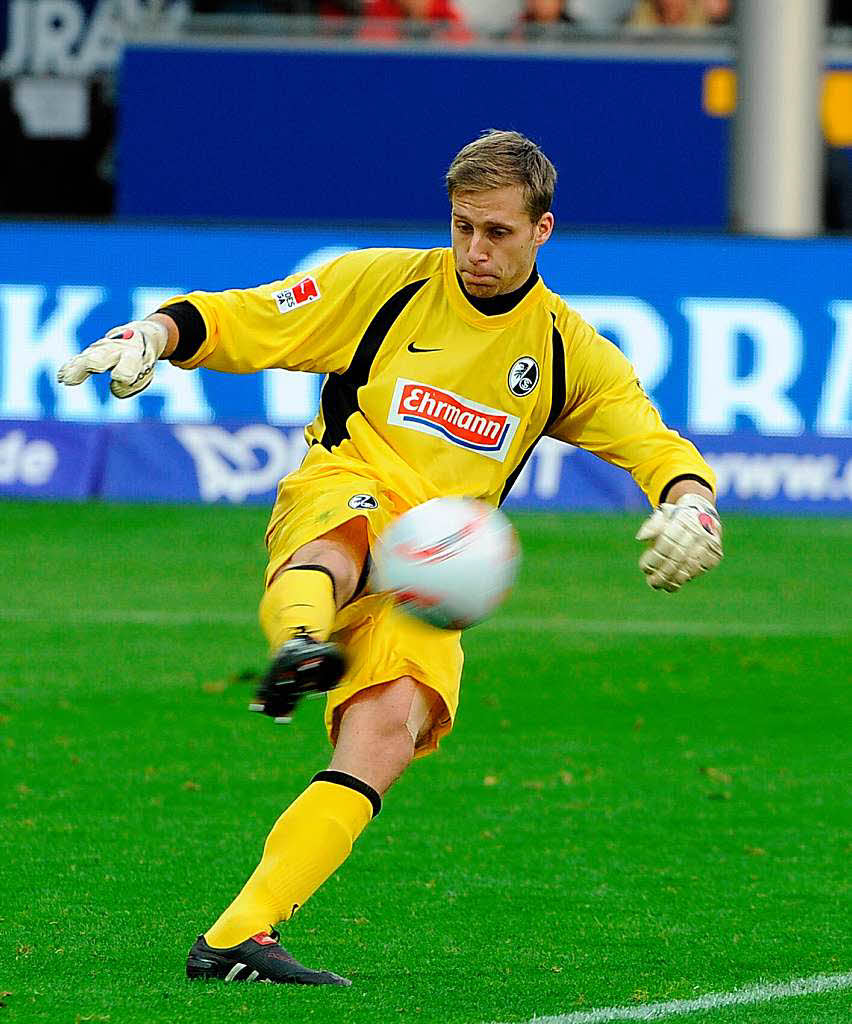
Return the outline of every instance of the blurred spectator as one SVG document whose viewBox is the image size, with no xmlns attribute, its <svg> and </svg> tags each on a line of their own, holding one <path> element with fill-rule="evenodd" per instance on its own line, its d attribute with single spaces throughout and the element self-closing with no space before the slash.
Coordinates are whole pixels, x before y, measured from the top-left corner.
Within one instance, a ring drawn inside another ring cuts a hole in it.
<svg viewBox="0 0 852 1024">
<path fill-rule="evenodd" d="M 326 16 L 335 17 L 360 14 L 363 6 L 362 0 L 191 0 L 193 13 L 206 14 L 255 14 L 259 13 L 304 16 Z"/>
<path fill-rule="evenodd" d="M 572 22 L 583 28 L 602 30 L 624 24 L 643 26 L 698 26 L 723 22 L 731 16 L 732 0 L 564 0 L 564 11 Z M 541 6 L 560 6 L 555 1 Z"/>
<path fill-rule="evenodd" d="M 504 36 L 516 27 L 525 7 L 525 0 L 455 0 L 455 5 L 467 25 L 474 33 L 485 36 Z"/>
<path fill-rule="evenodd" d="M 602 30 L 624 23 L 630 15 L 637 0 L 565 0 L 565 11 L 572 22 L 583 28 Z"/>
<path fill-rule="evenodd" d="M 732 0 L 639 0 L 634 6 L 630 22 L 636 25 L 652 25 L 698 27 L 713 24 L 719 24 L 728 21 L 732 13 Z"/>
<path fill-rule="evenodd" d="M 365 17 L 388 19 L 413 19 L 423 21 L 460 21 L 460 16 L 451 0 L 365 0 L 363 7 L 363 13 Z"/>
<path fill-rule="evenodd" d="M 565 9 L 563 0 L 527 0 L 522 20 L 526 23 L 549 23 L 568 22 L 570 19 Z"/>
<path fill-rule="evenodd" d="M 430 22 L 441 23 L 445 26 L 442 30 L 429 32 L 430 37 L 457 42 L 470 42 L 473 36 L 452 0 L 365 0 L 362 12 L 366 19 L 377 19 L 375 24 L 366 23 L 359 36 L 371 40 L 395 40 L 409 35 L 419 22 L 421 26 Z M 410 27 L 402 22 L 414 22 Z"/>
</svg>

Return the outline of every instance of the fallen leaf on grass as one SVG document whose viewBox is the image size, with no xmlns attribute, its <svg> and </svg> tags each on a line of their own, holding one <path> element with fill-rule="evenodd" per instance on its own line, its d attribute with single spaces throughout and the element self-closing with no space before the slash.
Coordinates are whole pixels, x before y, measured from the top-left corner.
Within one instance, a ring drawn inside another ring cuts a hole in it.
<svg viewBox="0 0 852 1024">
<path fill-rule="evenodd" d="M 264 672 L 257 669 L 248 668 L 230 676 L 228 682 L 231 683 L 258 682 L 263 678 Z"/>
</svg>

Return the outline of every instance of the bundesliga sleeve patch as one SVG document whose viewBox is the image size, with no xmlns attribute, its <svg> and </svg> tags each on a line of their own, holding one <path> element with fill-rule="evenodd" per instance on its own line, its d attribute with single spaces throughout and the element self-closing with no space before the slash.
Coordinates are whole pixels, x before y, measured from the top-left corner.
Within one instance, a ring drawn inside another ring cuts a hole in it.
<svg viewBox="0 0 852 1024">
<path fill-rule="evenodd" d="M 436 436 L 465 449 L 478 452 L 500 462 L 504 462 L 520 421 L 518 417 L 480 404 L 448 391 L 426 384 L 398 378 L 388 417 L 388 423 Z"/>
<path fill-rule="evenodd" d="M 272 296 L 277 305 L 279 313 L 284 314 L 292 311 L 299 307 L 320 299 L 321 295 L 315 279 L 311 277 L 306 277 L 292 287 L 273 292 Z"/>
</svg>

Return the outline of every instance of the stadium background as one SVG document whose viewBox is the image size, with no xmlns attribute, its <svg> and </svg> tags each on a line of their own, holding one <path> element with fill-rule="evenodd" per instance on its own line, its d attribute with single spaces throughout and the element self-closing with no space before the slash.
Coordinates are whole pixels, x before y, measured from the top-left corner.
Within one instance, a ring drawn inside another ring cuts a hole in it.
<svg viewBox="0 0 852 1024">
<path fill-rule="evenodd" d="M 852 149 L 852 60 L 847 29 L 835 29 L 828 47 L 819 116 L 826 149 L 823 216 L 833 236 L 805 241 L 725 236 L 730 204 L 730 124 L 735 105 L 735 40 L 733 26 L 590 38 L 554 24 L 543 39 L 464 38 L 450 45 L 440 36 L 365 40 L 324 23 L 271 17 L 261 38 L 257 14 L 193 18 L 182 5 L 11 2 L 0 22 L 9 145 L 4 209 L 73 215 L 95 210 L 112 215 L 98 224 L 3 222 L 0 274 L 0 493 L 14 496 L 268 502 L 277 477 L 300 457 L 298 431 L 315 409 L 319 383 L 302 375 L 272 374 L 240 381 L 165 369 L 141 403 L 111 403 L 100 381 L 58 391 L 56 367 L 104 328 L 145 313 L 171 294 L 195 287 L 213 289 L 277 279 L 358 245 L 443 245 L 446 215 L 442 176 L 451 154 L 486 125 L 520 127 L 543 145 L 559 168 L 556 239 L 540 254 L 544 279 L 625 350 L 669 423 L 697 439 L 721 473 L 720 497 L 729 507 L 842 514 L 852 509 L 852 312 L 848 284 Z M 594 460 L 544 445 L 511 500 L 547 507 L 624 507 L 639 502 L 638 491 Z M 458 90 L 477 95 L 475 103 L 458 103 Z M 95 96 L 114 95 L 110 114 Z M 154 423 L 194 425 L 177 431 Z"/>
<path fill-rule="evenodd" d="M 199 15 L 180 3 L 14 0 L 0 4 L 4 161 L 0 199 L 0 475 L 5 633 L 0 714 L 12 788 L 4 813 L 3 907 L 9 1009 L 21 1020 L 259 1019 L 275 1007 L 266 995 L 191 999 L 177 987 L 186 937 L 245 873 L 281 793 L 260 798 L 242 769 L 262 741 L 239 725 L 248 685 L 240 670 L 258 658 L 253 612 L 264 514 L 279 476 L 297 464 L 321 383 L 310 375 L 277 373 L 241 378 L 163 368 L 140 401 L 114 402 L 101 379 L 60 391 L 56 368 L 106 328 L 144 314 L 177 291 L 260 284 L 362 245 L 444 245 L 447 233 L 442 173 L 457 148 L 487 126 L 518 128 L 537 139 L 558 165 L 557 231 L 539 261 L 544 279 L 626 352 L 669 423 L 693 438 L 714 465 L 733 550 L 718 576 L 679 596 L 675 615 L 639 590 L 630 544 L 644 501 L 627 476 L 562 445 L 542 443 L 509 498 L 528 560 L 516 598 L 468 644 L 470 702 L 452 746 L 421 769 L 453 814 L 499 850 L 509 891 L 527 873 L 532 850 L 553 884 L 519 884 L 528 913 L 513 917 L 471 852 L 449 868 L 440 852 L 466 842 L 440 812 L 425 819 L 418 782 L 399 784 L 400 821 L 364 838 L 365 860 L 316 897 L 316 908 L 344 915 L 332 944 L 339 958 L 359 949 L 364 1005 L 298 1002 L 316 1020 L 527 1020 L 532 1014 L 679 997 L 846 969 L 842 874 L 849 666 L 849 515 L 852 510 L 852 171 L 852 46 L 844 4 L 832 4 L 819 118 L 824 149 L 821 224 L 814 237 L 774 238 L 728 230 L 737 43 L 735 26 L 584 25 L 581 18 L 488 36 L 406 21 L 364 32 L 345 19 L 290 18 L 257 5 L 210 5 Z M 809 1010 L 759 1008 L 713 1020 L 840 1021 L 849 1004 L 842 991 Z M 321 743 L 316 728 L 296 722 L 277 779 L 288 793 Z M 145 930 L 147 984 L 138 987 L 106 937 L 119 925 Z M 570 841 L 575 872 L 561 867 L 562 831 L 542 814 L 541 797 L 588 817 Z M 371 859 L 413 878 L 397 899 L 372 893 Z M 516 720 L 514 687 L 537 672 L 550 700 Z M 221 891 L 190 875 L 216 827 Z M 467 967 L 449 970 L 463 991 L 441 1004 L 428 981 L 464 950 Z M 131 831 L 147 831 L 124 893 L 113 886 Z M 299 933 L 299 953 L 328 959 L 328 937 Z M 494 904 L 512 919 L 513 950 L 489 921 Z M 695 814 L 696 784 L 672 769 L 687 758 L 709 803 Z M 441 848 L 405 831 L 410 820 L 427 821 Z M 566 960 L 565 920 L 585 944 Z M 412 844 L 401 870 L 384 843 Z M 420 881 L 443 897 L 440 925 Z M 171 930 L 151 906 L 169 906 L 180 922 Z M 470 919 L 479 922 L 481 944 L 471 962 Z M 252 807 L 244 833 L 234 822 L 234 806 Z M 424 941 L 431 945 L 424 977 L 415 976 Z M 174 859 L 166 869 L 152 848 L 164 843 Z M 736 857 L 747 857 L 754 882 L 744 883 Z M 60 986 L 47 967 L 65 956 Z M 677 881 L 697 871 L 705 889 Z M 573 913 L 594 906 L 596 926 Z M 600 866 L 599 841 L 615 868 Z M 384 968 L 370 975 L 380 945 Z"/>
</svg>

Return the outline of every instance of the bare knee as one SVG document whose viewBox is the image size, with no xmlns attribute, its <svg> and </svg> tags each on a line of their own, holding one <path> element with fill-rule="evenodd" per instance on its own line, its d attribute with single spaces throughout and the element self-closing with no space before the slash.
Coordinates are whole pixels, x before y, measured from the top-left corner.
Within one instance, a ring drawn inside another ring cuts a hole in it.
<svg viewBox="0 0 852 1024">
<path fill-rule="evenodd" d="M 411 677 L 403 677 L 392 682 L 375 686 L 356 694 L 344 707 L 340 715 L 336 746 L 330 768 L 352 774 L 366 782 L 380 793 L 385 793 L 413 759 L 416 739 L 420 726 L 418 708 L 428 706 L 421 694 L 423 687 Z"/>
<path fill-rule="evenodd" d="M 270 586 L 285 570 L 301 565 L 319 565 L 328 570 L 334 580 L 335 598 L 339 609 L 353 597 L 368 554 L 368 540 L 366 523 L 363 517 L 357 517 L 299 548 L 273 575 L 269 581 Z"/>
</svg>

